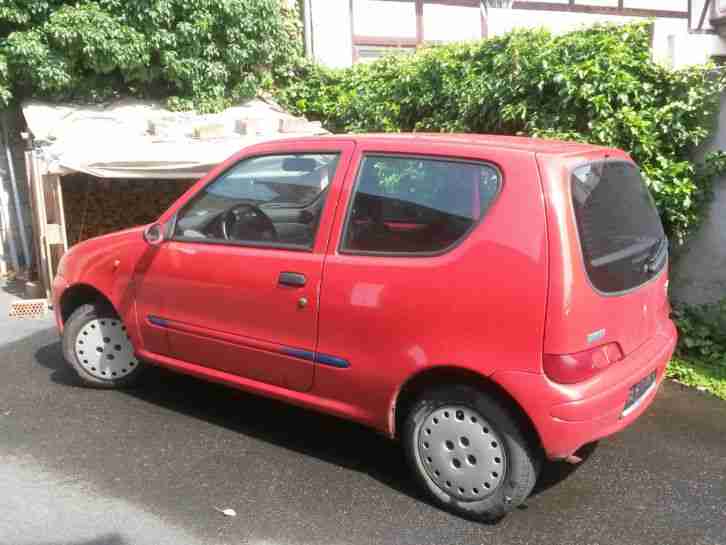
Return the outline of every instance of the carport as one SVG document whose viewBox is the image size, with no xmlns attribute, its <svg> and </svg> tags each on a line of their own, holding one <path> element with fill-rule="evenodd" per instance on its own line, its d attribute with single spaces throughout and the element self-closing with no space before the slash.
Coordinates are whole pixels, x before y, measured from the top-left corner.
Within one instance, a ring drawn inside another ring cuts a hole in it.
<svg viewBox="0 0 726 545">
<path fill-rule="evenodd" d="M 154 102 L 126 99 L 103 105 L 51 104 L 33 101 L 22 105 L 33 147 L 25 155 L 32 212 L 34 258 L 42 297 L 49 298 L 51 282 L 63 253 L 74 244 L 91 237 L 152 221 L 177 198 L 213 167 L 245 146 L 289 134 L 310 135 L 326 133 L 319 124 L 292 116 L 270 101 L 255 99 L 217 114 L 201 115 L 189 112 L 171 112 Z"/>
</svg>

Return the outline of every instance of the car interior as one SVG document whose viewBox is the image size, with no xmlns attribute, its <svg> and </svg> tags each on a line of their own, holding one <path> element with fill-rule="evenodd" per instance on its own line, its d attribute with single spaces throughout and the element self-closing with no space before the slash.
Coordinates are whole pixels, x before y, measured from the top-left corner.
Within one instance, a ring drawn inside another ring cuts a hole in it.
<svg viewBox="0 0 726 545">
<path fill-rule="evenodd" d="M 335 172 L 338 159 L 337 155 L 319 155 L 280 156 L 255 158 L 241 163 L 214 181 L 181 211 L 175 227 L 175 237 L 179 239 L 274 243 L 311 248 L 328 192 L 328 186 Z"/>
</svg>

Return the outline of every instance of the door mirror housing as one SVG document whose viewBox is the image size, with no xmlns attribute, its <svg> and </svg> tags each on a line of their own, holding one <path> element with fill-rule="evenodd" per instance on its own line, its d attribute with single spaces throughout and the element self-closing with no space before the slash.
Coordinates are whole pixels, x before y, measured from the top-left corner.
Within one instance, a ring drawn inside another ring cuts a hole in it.
<svg viewBox="0 0 726 545">
<path fill-rule="evenodd" d="M 154 223 L 146 227 L 143 232 L 143 237 L 146 242 L 150 245 L 158 245 L 162 243 L 166 238 L 165 233 L 165 229 L 163 225 L 158 223 Z"/>
</svg>

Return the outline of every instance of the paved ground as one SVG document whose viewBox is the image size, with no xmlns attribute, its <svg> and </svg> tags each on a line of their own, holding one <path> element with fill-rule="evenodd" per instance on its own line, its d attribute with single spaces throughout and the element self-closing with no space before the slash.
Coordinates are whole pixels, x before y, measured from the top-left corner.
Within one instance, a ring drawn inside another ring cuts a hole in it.
<svg viewBox="0 0 726 545">
<path fill-rule="evenodd" d="M 62 361 L 57 337 L 50 321 L 10 322 L 4 318 L 8 297 L 0 294 L 0 545 L 324 544 L 404 544 L 713 545 L 726 543 L 726 403 L 668 383 L 655 404 L 634 427 L 602 443 L 576 471 L 564 464 L 550 464 L 528 505 L 495 526 L 463 521 L 426 504 L 412 486 L 395 443 L 354 425 L 159 370 L 151 370 L 143 387 L 126 393 L 82 389 Z M 213 507 L 236 509 L 237 518 L 226 518 Z"/>
</svg>

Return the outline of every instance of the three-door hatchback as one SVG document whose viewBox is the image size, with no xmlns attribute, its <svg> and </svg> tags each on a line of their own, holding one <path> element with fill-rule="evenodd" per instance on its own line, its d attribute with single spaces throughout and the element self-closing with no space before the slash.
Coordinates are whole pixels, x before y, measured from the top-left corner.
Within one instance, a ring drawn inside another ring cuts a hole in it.
<svg viewBox="0 0 726 545">
<path fill-rule="evenodd" d="M 202 178 L 154 224 L 88 240 L 73 247 L 63 258 L 52 290 L 65 358 L 88 386 L 115 388 L 136 382 L 145 365 L 153 364 L 359 422 L 402 442 L 414 474 L 431 499 L 458 514 L 481 519 L 497 519 L 523 502 L 534 487 L 543 458 L 575 460 L 578 448 L 629 426 L 651 404 L 677 340 L 667 297 L 668 244 L 651 197 L 634 162 L 622 151 L 580 144 L 519 138 L 467 135 L 361 135 L 280 140 L 248 147 Z"/>
</svg>

